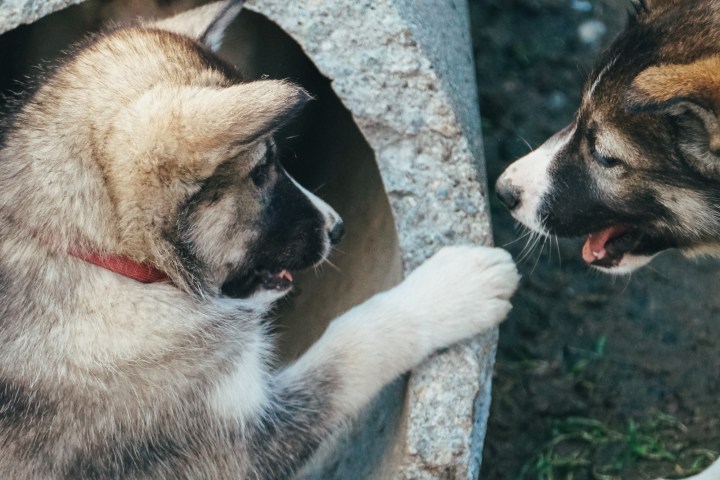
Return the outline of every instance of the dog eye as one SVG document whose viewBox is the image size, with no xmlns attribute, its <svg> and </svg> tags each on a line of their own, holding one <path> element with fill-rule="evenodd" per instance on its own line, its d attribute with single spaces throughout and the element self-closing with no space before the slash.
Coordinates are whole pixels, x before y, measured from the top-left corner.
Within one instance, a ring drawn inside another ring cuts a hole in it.
<svg viewBox="0 0 720 480">
<path fill-rule="evenodd" d="M 609 157 L 601 155 L 595 152 L 593 155 L 594 160 L 600 165 L 605 168 L 610 168 L 618 166 L 622 164 L 622 161 L 618 159 L 613 157 Z"/>
<path fill-rule="evenodd" d="M 260 187 L 267 183 L 270 176 L 271 168 L 274 163 L 270 160 L 266 160 L 261 163 L 253 168 L 250 173 L 250 176 L 255 186 Z"/>
</svg>

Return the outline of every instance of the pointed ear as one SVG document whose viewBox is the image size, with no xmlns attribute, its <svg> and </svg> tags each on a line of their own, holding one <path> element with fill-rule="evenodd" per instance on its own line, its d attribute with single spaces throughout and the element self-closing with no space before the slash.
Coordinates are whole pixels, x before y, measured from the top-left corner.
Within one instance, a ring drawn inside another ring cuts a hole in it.
<svg viewBox="0 0 720 480">
<path fill-rule="evenodd" d="M 217 51 L 222 43 L 224 32 L 241 11 L 245 2 L 244 0 L 227 0 L 208 4 L 150 24 L 150 26 L 170 31 L 188 36 L 204 44 L 213 51 Z"/>
<path fill-rule="evenodd" d="M 662 112 L 677 117 L 681 126 L 686 128 L 682 131 L 684 136 L 683 141 L 693 141 L 694 154 L 704 149 L 704 154 L 711 153 L 716 156 L 720 155 L 720 57 L 714 56 L 690 64 L 653 66 L 646 69 L 635 78 L 626 96 L 628 107 L 633 111 Z"/>
<path fill-rule="evenodd" d="M 146 93 L 123 110 L 111 123 L 105 149 L 116 157 L 118 162 L 136 164 L 143 161 L 148 168 L 162 170 L 182 178 L 204 178 L 210 175 L 218 164 L 236 155 L 258 140 L 271 134 L 295 116 L 311 97 L 303 88 L 288 82 L 273 80 L 264 80 L 223 88 L 160 86 Z"/>
</svg>

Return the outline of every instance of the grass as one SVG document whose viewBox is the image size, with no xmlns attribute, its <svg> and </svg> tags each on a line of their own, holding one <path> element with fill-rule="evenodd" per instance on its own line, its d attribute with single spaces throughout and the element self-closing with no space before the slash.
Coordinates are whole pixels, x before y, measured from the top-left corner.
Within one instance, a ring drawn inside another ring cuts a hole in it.
<svg viewBox="0 0 720 480">
<path fill-rule="evenodd" d="M 663 474 L 671 473 L 679 478 L 697 473 L 710 464 L 715 456 L 712 452 L 701 450 L 690 450 L 677 441 L 678 434 L 682 434 L 685 427 L 672 416 L 659 413 L 647 422 L 637 423 L 631 420 L 621 430 L 596 419 L 577 417 L 570 417 L 558 420 L 552 430 L 551 438 L 534 459 L 524 466 L 518 479 L 525 480 L 576 480 L 590 478 L 597 480 L 621 480 L 623 470 L 639 463 L 657 462 L 669 467 L 675 472 L 663 472 Z"/>
<path fill-rule="evenodd" d="M 548 440 L 533 458 L 524 466 L 515 480 L 611 480 L 653 478 L 660 474 L 667 478 L 682 478 L 699 472 L 712 463 L 717 454 L 706 450 L 691 449 L 683 441 L 687 428 L 678 420 L 669 414 L 657 413 L 645 421 L 630 420 L 622 426 L 594 418 L 572 416 L 558 419 L 554 422 Z M 575 359 L 568 369 L 568 373 L 576 384 L 591 393 L 594 389 L 597 371 L 605 354 L 607 341 L 606 336 L 600 336 L 592 349 L 571 349 Z M 531 362 L 525 362 L 525 368 L 535 369 L 539 367 Z M 631 475 L 622 472 L 633 471 Z"/>
</svg>

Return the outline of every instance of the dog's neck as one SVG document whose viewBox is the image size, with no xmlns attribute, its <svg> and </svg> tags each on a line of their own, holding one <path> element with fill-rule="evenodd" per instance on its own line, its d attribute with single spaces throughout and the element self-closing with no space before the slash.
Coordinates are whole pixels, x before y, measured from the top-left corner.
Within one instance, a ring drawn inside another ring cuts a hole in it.
<svg viewBox="0 0 720 480">
<path fill-rule="evenodd" d="M 168 275 L 160 270 L 152 266 L 145 263 L 140 263 L 125 257 L 116 255 L 91 253 L 75 251 L 69 251 L 71 255 L 87 262 L 101 267 L 139 282 L 144 283 L 149 283 L 170 282 Z"/>
</svg>

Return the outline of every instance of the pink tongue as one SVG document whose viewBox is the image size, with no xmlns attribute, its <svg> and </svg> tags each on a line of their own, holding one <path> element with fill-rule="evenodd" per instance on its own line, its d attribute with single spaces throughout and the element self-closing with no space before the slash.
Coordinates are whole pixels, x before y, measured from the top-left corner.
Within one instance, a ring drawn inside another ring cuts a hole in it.
<svg viewBox="0 0 720 480">
<path fill-rule="evenodd" d="M 281 278 L 286 280 L 290 282 L 293 282 L 293 277 L 291 273 L 287 270 L 283 270 L 277 275 Z"/>
<path fill-rule="evenodd" d="M 589 234 L 584 245 L 583 244 L 582 254 L 583 258 L 586 263 L 590 264 L 603 259 L 606 257 L 607 253 L 605 246 L 610 239 L 618 237 L 628 230 L 628 226 L 624 225 L 615 225 L 601 231 Z"/>
</svg>

